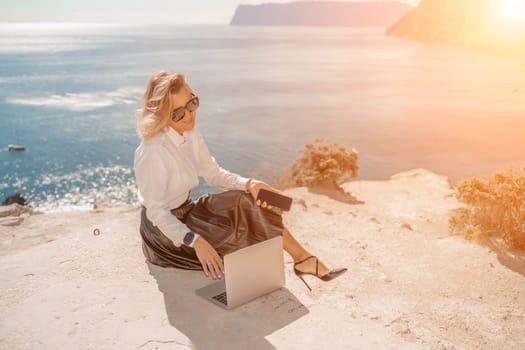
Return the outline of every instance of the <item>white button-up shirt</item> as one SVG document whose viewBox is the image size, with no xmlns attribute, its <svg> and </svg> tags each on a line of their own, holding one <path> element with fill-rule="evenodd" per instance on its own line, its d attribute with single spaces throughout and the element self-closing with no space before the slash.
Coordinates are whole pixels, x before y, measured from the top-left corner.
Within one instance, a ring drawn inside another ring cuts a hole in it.
<svg viewBox="0 0 525 350">
<path fill-rule="evenodd" d="M 139 200 L 147 209 L 146 214 L 149 220 L 163 232 L 177 247 L 182 244 L 184 235 L 190 230 L 169 211 L 178 207 L 187 199 L 189 191 L 198 185 L 198 177 L 202 176 L 210 185 L 224 189 L 233 189 L 244 190 L 248 179 L 221 168 L 211 155 L 203 138 L 196 128 L 181 135 L 170 128 L 166 133 L 162 133 L 146 141 L 142 141 L 135 152 L 134 167 Z"/>
</svg>

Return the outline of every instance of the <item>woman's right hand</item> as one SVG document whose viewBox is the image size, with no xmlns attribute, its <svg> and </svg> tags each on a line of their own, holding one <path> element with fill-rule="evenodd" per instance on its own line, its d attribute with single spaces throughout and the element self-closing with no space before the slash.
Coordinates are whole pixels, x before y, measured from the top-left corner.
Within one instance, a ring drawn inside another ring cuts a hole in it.
<svg viewBox="0 0 525 350">
<path fill-rule="evenodd" d="M 199 236 L 194 243 L 193 247 L 202 266 L 204 271 L 205 275 L 214 279 L 221 279 L 224 273 L 224 269 L 223 262 L 221 258 L 214 248 L 201 236 Z"/>
<path fill-rule="evenodd" d="M 255 201 L 256 205 L 261 207 L 264 208 L 271 209 L 272 207 L 265 202 L 261 202 L 261 200 L 257 200 L 258 192 L 259 194 L 260 189 L 265 189 L 271 192 L 278 193 L 279 195 L 279 191 L 276 189 L 261 181 L 250 179 L 247 184 L 246 187 L 246 192 L 250 193 Z"/>
</svg>

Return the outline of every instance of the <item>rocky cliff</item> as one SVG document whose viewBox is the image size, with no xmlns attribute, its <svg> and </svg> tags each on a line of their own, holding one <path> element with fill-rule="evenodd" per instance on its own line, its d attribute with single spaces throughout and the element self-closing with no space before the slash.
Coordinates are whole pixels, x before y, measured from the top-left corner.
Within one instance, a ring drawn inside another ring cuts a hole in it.
<svg viewBox="0 0 525 350">
<path fill-rule="evenodd" d="M 335 1 L 300 1 L 288 3 L 269 3 L 257 5 L 238 5 L 230 24 L 235 25 L 249 25 L 260 26 L 264 25 L 289 26 L 348 26 L 371 27 L 385 27 L 393 23 L 410 10 L 411 6 L 398 2 L 392 1 L 351 2 Z"/>
<path fill-rule="evenodd" d="M 506 51 L 521 52 L 525 51 L 525 15 L 521 18 L 510 14 L 503 0 L 422 0 L 418 6 L 407 13 L 386 30 L 387 35 L 397 36 L 422 41 L 444 42 L 488 49 L 502 49 Z"/>
</svg>

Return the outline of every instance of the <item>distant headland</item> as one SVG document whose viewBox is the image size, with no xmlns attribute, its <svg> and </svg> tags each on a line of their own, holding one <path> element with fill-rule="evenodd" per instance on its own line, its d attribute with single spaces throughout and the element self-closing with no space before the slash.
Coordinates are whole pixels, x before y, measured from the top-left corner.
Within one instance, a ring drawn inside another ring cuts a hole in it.
<svg viewBox="0 0 525 350">
<path fill-rule="evenodd" d="M 517 13 L 518 7 L 513 11 L 511 5 L 520 3 L 504 0 L 422 0 L 419 5 L 407 13 L 395 23 L 386 29 L 386 34 L 421 41 L 449 43 L 484 49 L 491 49 L 509 52 L 525 52 L 525 15 Z"/>
<path fill-rule="evenodd" d="M 298 1 L 287 3 L 268 3 L 257 5 L 239 5 L 230 23 L 232 25 L 255 26 L 345 26 L 368 27 L 386 27 L 390 25 L 413 8 L 409 5 L 394 1 L 345 2 L 339 1 Z"/>
</svg>

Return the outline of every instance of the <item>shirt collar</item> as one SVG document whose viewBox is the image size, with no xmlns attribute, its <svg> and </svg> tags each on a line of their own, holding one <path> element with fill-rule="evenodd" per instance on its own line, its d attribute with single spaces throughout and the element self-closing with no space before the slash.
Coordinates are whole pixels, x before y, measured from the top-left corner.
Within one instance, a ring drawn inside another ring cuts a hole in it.
<svg viewBox="0 0 525 350">
<path fill-rule="evenodd" d="M 167 135 L 170 140 L 177 146 L 178 146 L 182 145 L 185 141 L 185 139 L 184 132 L 183 135 L 181 135 L 172 128 L 170 127 L 168 127 Z"/>
</svg>

